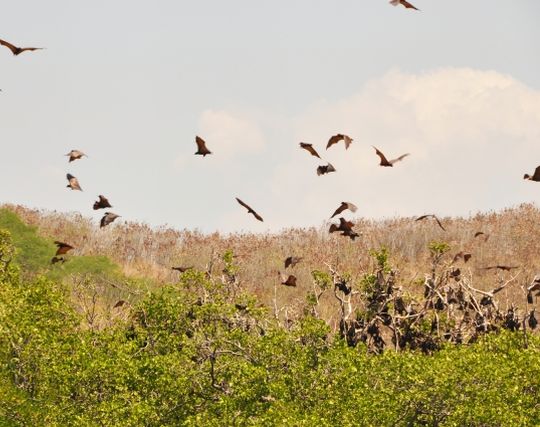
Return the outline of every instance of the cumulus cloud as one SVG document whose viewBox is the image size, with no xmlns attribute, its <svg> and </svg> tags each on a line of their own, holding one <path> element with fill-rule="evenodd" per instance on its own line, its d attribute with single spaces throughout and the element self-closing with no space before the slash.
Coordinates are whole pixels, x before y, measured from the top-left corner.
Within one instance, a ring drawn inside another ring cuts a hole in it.
<svg viewBox="0 0 540 427">
<path fill-rule="evenodd" d="M 265 146 L 265 140 L 262 132 L 257 124 L 247 116 L 222 110 L 206 110 L 201 115 L 199 122 L 200 136 L 204 138 L 207 142 L 209 147 L 219 151 L 221 156 L 231 156 L 240 152 L 249 153 L 259 152 Z"/>
<path fill-rule="evenodd" d="M 429 212 L 452 215 L 463 215 L 480 210 L 495 209 L 527 201 L 537 200 L 540 195 L 540 185 L 522 180 L 523 173 L 534 169 L 540 162 L 540 93 L 511 77 L 497 72 L 458 68 L 447 68 L 420 74 L 410 74 L 394 70 L 365 84 L 356 94 L 336 102 L 319 101 L 293 120 L 293 132 L 296 140 L 314 143 L 319 152 L 336 167 L 337 173 L 320 177 L 314 174 L 318 162 L 304 153 L 290 153 L 291 160 L 277 166 L 272 182 L 272 195 L 287 207 L 294 203 L 298 208 L 276 213 L 274 226 L 319 224 L 341 200 L 358 203 L 360 215 L 371 217 L 419 214 Z M 393 168 L 380 168 L 371 145 L 375 145 L 391 158 L 410 151 L 411 155 Z M 355 140 L 347 152 L 341 144 L 324 151 L 329 136 L 338 132 L 350 134 Z"/>
</svg>

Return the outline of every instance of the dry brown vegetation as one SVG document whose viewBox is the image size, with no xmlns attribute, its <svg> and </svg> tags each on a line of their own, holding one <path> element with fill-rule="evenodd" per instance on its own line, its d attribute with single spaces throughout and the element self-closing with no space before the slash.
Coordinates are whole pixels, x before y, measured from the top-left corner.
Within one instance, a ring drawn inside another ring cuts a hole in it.
<svg viewBox="0 0 540 427">
<path fill-rule="evenodd" d="M 68 214 L 35 210 L 13 205 L 5 206 L 17 213 L 26 223 L 37 226 L 40 234 L 49 238 L 68 242 L 75 247 L 73 255 L 106 255 L 120 265 L 127 276 L 150 277 L 159 283 L 174 282 L 180 273 L 171 270 L 172 265 L 192 266 L 204 272 L 211 268 L 213 273 L 220 273 L 223 268 L 222 254 L 232 249 L 239 269 L 235 279 L 238 286 L 256 295 L 264 303 L 292 316 L 304 307 L 307 293 L 313 290 L 312 270 L 329 271 L 330 267 L 342 274 L 351 274 L 353 287 L 358 286 L 362 277 L 374 269 L 374 260 L 369 254 L 370 249 L 388 248 L 391 263 L 396 272 L 398 284 L 413 293 L 423 292 L 425 279 L 430 274 L 432 259 L 428 247 L 431 242 L 446 242 L 452 249 L 443 257 L 442 265 L 450 268 L 454 254 L 460 251 L 472 252 L 472 259 L 467 263 L 456 261 L 463 274 L 476 289 L 489 290 L 500 285 L 501 281 L 517 276 L 500 294 L 499 301 L 507 305 L 515 304 L 520 306 L 525 304 L 525 287 L 529 285 L 538 271 L 540 259 L 536 237 L 540 235 L 540 210 L 533 205 L 526 204 L 498 212 L 483 213 L 467 218 L 441 218 L 447 231 L 441 230 L 434 221 L 415 222 L 413 218 L 399 218 L 377 221 L 357 218 L 355 230 L 362 235 L 355 241 L 336 235 L 328 235 L 328 223 L 319 228 L 289 229 L 273 234 L 204 234 L 195 231 L 179 230 L 163 227 L 153 228 L 145 224 L 122 222 L 101 230 L 97 224 L 77 213 Z M 289 270 L 298 277 L 298 285 L 295 289 L 280 286 L 277 272 L 284 270 L 283 261 L 289 255 L 302 256 L 303 260 L 294 268 Z M 320 301 L 320 315 L 336 327 L 337 307 L 332 294 L 326 293 Z M 515 265 L 520 268 L 509 273 L 482 268 L 498 264 Z M 473 237 L 477 231 L 482 231 L 488 236 Z"/>
</svg>

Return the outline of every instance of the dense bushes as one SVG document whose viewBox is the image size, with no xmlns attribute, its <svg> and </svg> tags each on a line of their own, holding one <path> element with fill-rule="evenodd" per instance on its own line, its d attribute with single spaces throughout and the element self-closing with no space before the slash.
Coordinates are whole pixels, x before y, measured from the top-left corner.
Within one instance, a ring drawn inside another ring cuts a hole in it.
<svg viewBox="0 0 540 427">
<path fill-rule="evenodd" d="M 0 425 L 164 426 L 287 425 L 347 426 L 378 425 L 537 425 L 540 421 L 540 409 L 537 404 L 540 391 L 540 339 L 531 335 L 525 348 L 523 333 L 502 332 L 485 336 L 470 346 L 450 345 L 428 356 L 415 352 L 386 351 L 379 355 L 369 354 L 361 344 L 351 348 L 342 340 L 332 337 L 325 323 L 308 314 L 287 329 L 281 326 L 249 297 L 218 281 L 209 281 L 203 273 L 192 271 L 183 274 L 179 284 L 167 286 L 144 297 L 131 311 L 126 320 L 102 329 L 88 328 L 71 305 L 67 289 L 49 279 L 39 277 L 30 282 L 21 279 L 17 268 L 10 260 L 13 256 L 8 233 L 1 233 L 0 241 Z"/>
</svg>

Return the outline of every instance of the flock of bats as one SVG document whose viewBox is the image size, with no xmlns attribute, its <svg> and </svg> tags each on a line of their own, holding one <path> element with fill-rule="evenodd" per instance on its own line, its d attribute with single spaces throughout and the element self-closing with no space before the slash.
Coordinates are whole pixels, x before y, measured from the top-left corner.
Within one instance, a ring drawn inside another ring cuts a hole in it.
<svg viewBox="0 0 540 427">
<path fill-rule="evenodd" d="M 340 232 L 341 236 L 349 237 L 353 241 L 360 235 L 353 230 L 354 223 L 340 216 L 338 224 L 330 224 L 329 233 Z M 50 263 L 65 262 L 66 258 L 62 257 L 75 247 L 60 241 L 55 241 L 57 248 L 56 253 Z M 383 167 L 393 167 L 395 164 L 411 154 L 407 153 L 389 161 L 384 153 L 377 148 L 373 146 L 380 161 L 379 165 Z M 343 141 L 347 150 L 354 140 L 350 136 L 343 134 L 336 134 L 331 137 L 326 145 L 326 149 Z M 0 45 L 5 46 L 16 56 L 26 51 L 33 51 L 45 49 L 40 47 L 18 47 L 0 38 Z M 201 137 L 196 136 L 195 140 L 197 147 L 196 155 L 206 156 L 212 154 Z M 357 206 L 349 202 L 342 202 L 329 219 L 331 219 L 347 210 L 357 212 Z M 100 229 L 110 224 L 121 216 L 111 212 L 106 212 L 100 221 Z M 282 285 L 296 287 L 296 278 L 293 274 L 285 275 L 278 271 Z M 103 209 L 113 207 L 104 195 L 98 195 L 99 199 L 93 205 L 94 210 Z M 78 179 L 69 173 L 65 176 L 68 181 L 67 187 L 73 190 L 82 191 Z M 323 175 L 337 171 L 331 163 L 326 164 L 318 166 L 316 170 L 317 175 Z M 262 216 L 236 196 L 236 201 L 259 221 L 263 222 Z M 323 160 L 312 144 L 301 142 L 300 147 L 308 152 L 313 156 Z M 74 149 L 67 154 L 70 163 L 87 155 L 81 151 Z M 389 0 L 393 6 L 401 5 L 408 9 L 420 10 L 406 0 Z M 293 267 L 301 261 L 302 257 L 289 256 L 284 263 L 285 269 Z M 429 218 L 433 218 L 442 230 L 446 230 L 438 217 L 432 213 L 418 217 L 415 221 L 419 221 Z M 538 166 L 532 175 L 525 174 L 523 179 L 540 182 L 540 166 Z M 516 266 L 497 265 L 483 268 L 487 270 L 494 269 L 506 271 L 516 268 Z M 471 257 L 470 253 L 460 252 L 454 256 L 454 262 L 462 258 L 466 263 Z M 172 269 L 183 273 L 194 267 L 172 267 Z M 484 235 L 487 240 L 487 235 L 480 231 L 474 235 L 475 238 Z M 540 281 L 534 289 L 528 291 L 540 291 Z"/>
</svg>

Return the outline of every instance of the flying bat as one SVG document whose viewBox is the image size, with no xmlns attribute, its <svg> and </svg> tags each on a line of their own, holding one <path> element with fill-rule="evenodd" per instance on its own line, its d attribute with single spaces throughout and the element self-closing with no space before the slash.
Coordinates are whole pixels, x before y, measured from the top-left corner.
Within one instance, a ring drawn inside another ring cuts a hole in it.
<svg viewBox="0 0 540 427">
<path fill-rule="evenodd" d="M 10 49 L 12 53 L 16 56 L 23 52 L 28 51 L 30 51 L 41 50 L 45 48 L 27 47 L 23 47 L 25 48 L 18 47 L 6 41 L 0 39 L 0 45 L 2 45 Z"/>
<path fill-rule="evenodd" d="M 341 231 L 341 235 L 349 237 L 350 239 L 354 241 L 356 237 L 359 237 L 359 234 L 353 231 L 354 223 L 350 221 L 346 221 L 343 217 L 338 218 L 340 222 L 339 226 L 334 224 L 331 224 L 329 229 L 329 233 L 333 233 L 336 232 Z"/>
<path fill-rule="evenodd" d="M 336 210 L 330 218 L 332 218 L 339 214 L 348 209 L 352 212 L 356 212 L 357 211 L 357 207 L 353 204 L 349 202 L 341 202 L 341 204 Z"/>
<path fill-rule="evenodd" d="M 58 241 L 54 241 L 54 243 L 57 247 L 56 256 L 65 254 L 69 251 L 73 249 L 74 249 L 74 247 L 66 243 Z"/>
<path fill-rule="evenodd" d="M 118 218 L 121 216 L 111 212 L 106 212 L 104 216 L 101 218 L 100 223 L 100 228 L 102 228 L 110 224 Z"/>
<path fill-rule="evenodd" d="M 331 137 L 328 142 L 326 148 L 327 149 L 333 145 L 343 140 L 345 144 L 345 148 L 348 149 L 353 140 L 352 138 L 347 135 L 342 134 L 338 134 Z"/>
<path fill-rule="evenodd" d="M 406 157 L 410 155 L 409 153 L 404 154 L 395 159 L 393 159 L 389 161 L 385 156 L 380 150 L 373 146 L 372 146 L 375 150 L 380 159 L 380 166 L 389 167 L 393 167 L 394 163 L 398 162 L 402 160 Z"/>
<path fill-rule="evenodd" d="M 414 221 L 418 221 L 423 220 L 430 217 L 435 219 L 439 227 L 444 231 L 446 231 L 441 222 L 437 216 L 433 214 L 426 214 L 428 215 L 423 215 L 415 219 L 417 220 Z"/>
<path fill-rule="evenodd" d="M 420 10 L 414 6 L 406 0 L 391 0 L 390 3 L 391 4 L 394 6 L 402 5 L 406 8 L 410 8 L 416 10 Z"/>
<path fill-rule="evenodd" d="M 281 284 L 285 286 L 294 287 L 295 287 L 297 286 L 296 281 L 297 283 L 297 279 L 296 276 L 292 275 L 287 276 L 283 274 L 280 272 L 278 272 L 279 275 L 281 280 Z"/>
<path fill-rule="evenodd" d="M 327 165 L 323 165 L 318 167 L 317 170 L 317 174 L 318 176 L 330 173 L 331 172 L 335 172 L 336 170 L 329 162 Z"/>
<path fill-rule="evenodd" d="M 540 166 L 538 166 L 535 170 L 533 175 L 532 176 L 528 174 L 524 174 L 524 177 L 522 177 L 526 180 L 529 180 L 537 182 L 540 182 Z"/>
<path fill-rule="evenodd" d="M 236 197 L 237 202 L 248 210 L 248 214 L 249 213 L 253 214 L 256 219 L 262 222 L 263 222 L 263 218 L 248 205 L 238 198 Z"/>
<path fill-rule="evenodd" d="M 198 155 L 202 155 L 203 157 L 209 154 L 213 153 L 206 147 L 206 143 L 203 139 L 198 136 L 196 136 L 195 140 L 197 145 L 198 151 L 194 154 Z"/>
<path fill-rule="evenodd" d="M 319 154 L 317 152 L 313 147 L 312 144 L 311 144 L 300 142 L 299 144 L 301 148 L 307 150 L 311 155 L 316 157 L 321 158 Z"/>
<path fill-rule="evenodd" d="M 70 157 L 69 158 L 68 162 L 72 162 L 72 161 L 80 159 L 84 156 L 88 157 L 86 154 L 81 151 L 77 150 L 71 150 L 70 152 L 65 155 Z"/>
<path fill-rule="evenodd" d="M 73 190 L 77 190 L 82 191 L 82 190 L 76 177 L 68 173 L 66 176 L 69 183 L 66 187 L 70 188 Z"/>
<path fill-rule="evenodd" d="M 454 256 L 452 263 L 454 263 L 458 261 L 459 259 L 463 259 L 466 264 L 472 256 L 472 254 L 467 252 L 461 251 Z"/>
<path fill-rule="evenodd" d="M 290 266 L 293 267 L 300 262 L 303 258 L 304 257 L 300 257 L 290 256 L 286 258 L 284 262 L 285 269 L 286 269 Z"/>
<path fill-rule="evenodd" d="M 93 210 L 96 210 L 105 208 L 112 207 L 106 197 L 102 195 L 99 195 L 99 200 L 93 203 Z"/>
</svg>

